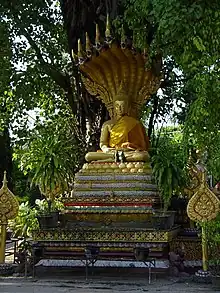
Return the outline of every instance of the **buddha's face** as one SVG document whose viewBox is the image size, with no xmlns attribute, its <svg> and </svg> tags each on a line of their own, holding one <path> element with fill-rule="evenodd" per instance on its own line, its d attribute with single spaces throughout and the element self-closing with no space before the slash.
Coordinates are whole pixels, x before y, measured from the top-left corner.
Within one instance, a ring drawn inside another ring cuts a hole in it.
<svg viewBox="0 0 220 293">
<path fill-rule="evenodd" d="M 118 117 L 122 117 L 123 115 L 128 114 L 128 102 L 123 100 L 124 101 L 118 100 L 116 100 L 114 104 L 116 116 Z"/>
</svg>

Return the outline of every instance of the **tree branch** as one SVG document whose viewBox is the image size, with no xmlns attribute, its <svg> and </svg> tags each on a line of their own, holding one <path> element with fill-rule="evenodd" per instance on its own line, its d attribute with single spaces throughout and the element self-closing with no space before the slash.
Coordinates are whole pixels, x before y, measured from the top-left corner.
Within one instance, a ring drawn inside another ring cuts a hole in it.
<svg viewBox="0 0 220 293">
<path fill-rule="evenodd" d="M 59 86 L 66 92 L 68 102 L 74 114 L 76 114 L 76 106 L 74 102 L 73 95 L 72 85 L 71 84 L 70 77 L 67 73 L 65 74 L 57 70 L 58 69 L 54 66 L 50 64 L 45 61 L 39 48 L 35 42 L 30 36 L 28 32 L 24 29 L 23 28 L 22 33 L 27 39 L 32 48 L 35 50 L 37 57 L 41 64 L 42 68 L 46 74 L 52 78 L 56 83 Z"/>
</svg>

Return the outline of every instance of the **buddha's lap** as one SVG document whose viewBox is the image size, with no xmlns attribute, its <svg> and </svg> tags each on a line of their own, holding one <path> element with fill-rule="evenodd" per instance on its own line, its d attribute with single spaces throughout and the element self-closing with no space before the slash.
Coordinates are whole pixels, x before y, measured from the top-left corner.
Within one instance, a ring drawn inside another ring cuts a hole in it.
<svg viewBox="0 0 220 293">
<path fill-rule="evenodd" d="M 146 161 L 149 159 L 149 155 L 147 151 L 134 151 L 128 150 L 130 151 L 124 152 L 124 153 L 126 160 L 133 161 Z M 91 152 L 87 153 L 85 157 L 87 161 L 93 161 L 111 158 L 114 159 L 115 153 L 115 151 L 110 152 L 106 153 L 98 151 L 96 152 Z"/>
</svg>

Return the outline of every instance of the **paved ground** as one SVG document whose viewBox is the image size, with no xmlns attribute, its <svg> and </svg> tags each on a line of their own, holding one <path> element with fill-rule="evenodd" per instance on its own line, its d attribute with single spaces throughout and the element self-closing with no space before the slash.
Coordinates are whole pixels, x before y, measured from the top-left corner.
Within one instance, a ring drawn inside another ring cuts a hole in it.
<svg viewBox="0 0 220 293">
<path fill-rule="evenodd" d="M 152 281 L 150 285 L 148 283 L 148 275 L 146 270 L 134 270 L 130 269 L 116 270 L 103 270 L 103 268 L 97 269 L 94 271 L 94 275 L 89 274 L 89 279 L 85 281 L 85 270 L 81 268 L 75 269 L 65 268 L 38 267 L 36 271 L 36 278 L 29 277 L 25 278 L 21 277 L 0 277 L 0 293 L 111 293 L 127 292 L 132 293 L 142 293 L 146 292 L 157 293 L 196 293 L 200 292 L 205 293 L 220 292 L 220 290 L 214 290 L 211 284 L 198 284 L 190 280 L 179 282 L 179 280 L 168 277 L 166 273 L 156 272 L 152 274 Z"/>
<path fill-rule="evenodd" d="M 111 293 L 127 292 L 134 293 L 148 292 L 157 293 L 194 293 L 201 292 L 203 293 L 220 292 L 220 291 L 212 289 L 212 284 L 198 284 L 190 282 L 179 283 L 174 280 L 164 278 L 155 280 L 149 285 L 146 280 L 133 278 L 132 279 L 125 279 L 99 278 L 97 275 L 96 278 L 88 280 L 82 279 L 73 280 L 52 278 L 50 279 L 45 278 L 41 279 L 23 278 L 0 278 L 0 292 L 3 293 Z"/>
</svg>

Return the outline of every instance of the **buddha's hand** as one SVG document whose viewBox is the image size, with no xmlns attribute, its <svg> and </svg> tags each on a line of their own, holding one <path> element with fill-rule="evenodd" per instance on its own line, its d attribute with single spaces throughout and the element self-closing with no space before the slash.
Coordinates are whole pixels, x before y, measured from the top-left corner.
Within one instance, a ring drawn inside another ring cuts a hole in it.
<svg viewBox="0 0 220 293">
<path fill-rule="evenodd" d="M 103 146 L 102 149 L 103 152 L 106 153 L 110 153 L 114 151 L 115 149 L 116 148 L 112 148 L 105 146 Z"/>
<path fill-rule="evenodd" d="M 127 149 L 135 150 L 136 148 L 134 144 L 127 142 L 123 143 L 122 143 L 121 147 Z"/>
</svg>

